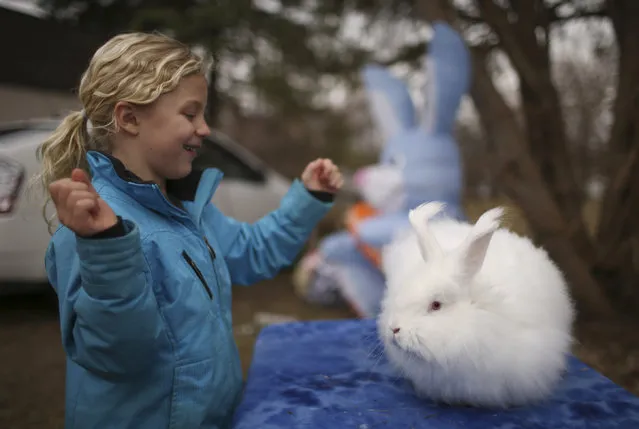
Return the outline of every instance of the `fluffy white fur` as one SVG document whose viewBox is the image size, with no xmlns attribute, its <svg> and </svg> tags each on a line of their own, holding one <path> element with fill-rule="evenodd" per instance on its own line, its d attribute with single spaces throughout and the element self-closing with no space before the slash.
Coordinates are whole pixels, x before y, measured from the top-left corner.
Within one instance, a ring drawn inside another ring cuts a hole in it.
<svg viewBox="0 0 639 429">
<path fill-rule="evenodd" d="M 379 333 L 389 359 L 413 384 L 418 394 L 445 403 L 493 407 L 508 407 L 539 401 L 551 394 L 564 371 L 572 343 L 573 304 L 562 274 L 543 249 L 535 247 L 531 241 L 499 227 L 499 219 L 503 212 L 500 208 L 489 210 L 473 225 L 444 218 L 433 219 L 443 208 L 442 203 L 432 202 L 421 206 L 409 213 L 412 229 L 397 237 L 383 252 L 383 261 L 387 282 L 387 289 L 378 321 Z"/>
</svg>

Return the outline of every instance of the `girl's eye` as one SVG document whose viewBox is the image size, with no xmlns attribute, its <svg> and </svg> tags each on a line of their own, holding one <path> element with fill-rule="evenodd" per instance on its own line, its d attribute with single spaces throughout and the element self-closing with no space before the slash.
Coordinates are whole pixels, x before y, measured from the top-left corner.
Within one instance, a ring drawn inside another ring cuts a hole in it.
<svg viewBox="0 0 639 429">
<path fill-rule="evenodd" d="M 441 306 L 441 302 L 437 301 L 433 301 L 430 305 L 430 310 L 432 311 L 436 311 L 440 309 L 442 305 Z"/>
<path fill-rule="evenodd" d="M 189 119 L 189 120 L 193 120 L 194 119 L 196 115 L 192 114 L 183 113 L 185 114 L 183 115 Z"/>
</svg>

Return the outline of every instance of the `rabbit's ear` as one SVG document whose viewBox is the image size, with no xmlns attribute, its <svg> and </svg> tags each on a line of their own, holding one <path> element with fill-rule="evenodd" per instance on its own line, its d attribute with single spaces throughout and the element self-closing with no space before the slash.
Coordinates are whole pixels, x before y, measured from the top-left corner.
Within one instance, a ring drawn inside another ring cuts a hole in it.
<svg viewBox="0 0 639 429">
<path fill-rule="evenodd" d="M 483 213 L 472 228 L 469 235 L 458 250 L 464 278 L 467 279 L 473 278 L 481 268 L 484 262 L 487 250 L 491 241 L 494 232 L 499 229 L 500 225 L 499 221 L 503 214 L 503 208 L 497 207 Z"/>
<path fill-rule="evenodd" d="M 399 132 L 414 127 L 416 124 L 415 111 L 413 101 L 404 82 L 394 76 L 386 69 L 378 65 L 370 64 L 364 67 L 362 71 L 362 78 L 367 92 L 373 118 L 384 136 L 385 140 L 389 140 Z"/>
<path fill-rule="evenodd" d="M 422 122 L 422 126 L 427 132 L 435 134 L 440 133 L 452 134 L 459 105 L 464 94 L 468 91 L 471 73 L 471 65 L 469 52 L 464 40 L 454 29 L 444 22 L 434 22 L 433 27 L 433 36 L 429 44 L 428 51 L 424 61 L 424 69 L 426 80 L 423 93 L 425 105 Z"/>
<path fill-rule="evenodd" d="M 419 245 L 422 256 L 425 261 L 442 256 L 442 249 L 434 236 L 430 230 L 428 224 L 430 220 L 444 209 L 444 203 L 434 201 L 422 204 L 409 212 L 409 220 L 417 235 Z"/>
</svg>

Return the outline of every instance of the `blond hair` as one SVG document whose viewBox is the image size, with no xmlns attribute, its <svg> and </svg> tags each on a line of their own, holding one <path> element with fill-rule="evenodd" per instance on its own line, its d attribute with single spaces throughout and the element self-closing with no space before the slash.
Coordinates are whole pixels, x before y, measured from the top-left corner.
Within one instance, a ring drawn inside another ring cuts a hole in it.
<svg viewBox="0 0 639 429">
<path fill-rule="evenodd" d="M 124 101 L 139 105 L 150 105 L 163 94 L 171 91 L 177 87 L 183 77 L 194 74 L 207 74 L 211 64 L 209 56 L 199 55 L 186 45 L 163 34 L 132 32 L 118 35 L 110 39 L 95 52 L 87 69 L 82 76 L 79 88 L 79 98 L 84 110 L 69 114 L 46 141 L 39 148 L 37 154 L 42 163 L 41 173 L 34 179 L 44 187 L 47 196 L 49 184 L 59 179 L 69 177 L 73 169 L 80 168 L 90 174 L 86 158 L 87 150 L 109 151 L 112 134 L 116 131 L 114 109 L 117 102 Z M 90 136 L 87 128 L 88 120 L 91 124 Z"/>
</svg>

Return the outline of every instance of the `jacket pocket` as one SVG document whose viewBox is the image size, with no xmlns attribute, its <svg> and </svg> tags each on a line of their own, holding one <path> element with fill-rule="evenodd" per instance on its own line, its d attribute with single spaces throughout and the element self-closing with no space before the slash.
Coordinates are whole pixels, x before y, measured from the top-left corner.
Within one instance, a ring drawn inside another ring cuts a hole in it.
<svg viewBox="0 0 639 429">
<path fill-rule="evenodd" d="M 185 250 L 184 252 L 183 250 L 182 255 L 183 258 L 192 269 L 201 282 L 210 299 L 213 299 L 213 294 L 201 271 L 199 269 L 195 263 Z"/>
<path fill-rule="evenodd" d="M 213 360 L 207 359 L 205 360 L 181 365 L 175 368 L 174 375 L 173 390 L 171 400 L 170 422 L 169 429 L 200 428 L 203 422 L 220 413 L 220 410 L 215 409 L 217 399 L 215 390 L 223 387 L 215 383 L 214 374 Z"/>
</svg>

